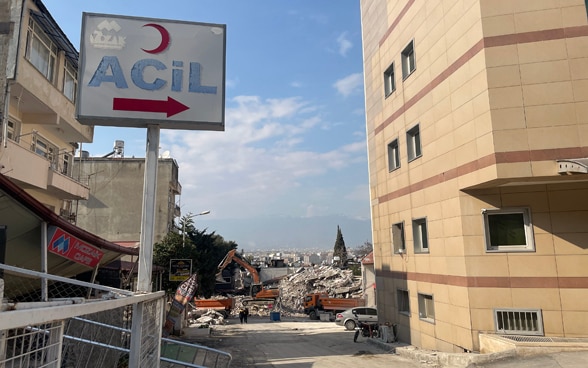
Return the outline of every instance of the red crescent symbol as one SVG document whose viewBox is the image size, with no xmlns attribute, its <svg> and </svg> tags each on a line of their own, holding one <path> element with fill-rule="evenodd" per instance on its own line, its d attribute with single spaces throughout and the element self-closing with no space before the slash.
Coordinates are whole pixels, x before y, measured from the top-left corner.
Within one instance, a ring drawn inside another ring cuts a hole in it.
<svg viewBox="0 0 588 368">
<path fill-rule="evenodd" d="M 151 50 L 141 49 L 147 53 L 156 54 L 160 53 L 164 51 L 168 48 L 170 41 L 170 36 L 168 31 L 162 26 L 158 24 L 152 23 L 148 23 L 150 24 L 146 24 L 142 27 L 152 27 L 156 29 L 161 35 L 161 43 L 155 48 Z"/>
</svg>

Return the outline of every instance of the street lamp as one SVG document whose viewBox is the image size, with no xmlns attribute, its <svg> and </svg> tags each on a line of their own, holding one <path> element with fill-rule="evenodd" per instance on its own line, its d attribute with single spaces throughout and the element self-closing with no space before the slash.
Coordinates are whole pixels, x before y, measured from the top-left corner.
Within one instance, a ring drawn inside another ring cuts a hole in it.
<svg viewBox="0 0 588 368">
<path fill-rule="evenodd" d="M 205 210 L 207 211 L 203 211 L 197 214 L 190 214 L 186 215 L 186 219 L 183 222 L 183 226 L 182 230 L 183 234 L 182 241 L 182 246 L 185 247 L 185 236 L 186 230 L 185 228 L 187 219 L 192 219 L 193 217 L 210 214 L 211 211 L 209 210 Z"/>
</svg>

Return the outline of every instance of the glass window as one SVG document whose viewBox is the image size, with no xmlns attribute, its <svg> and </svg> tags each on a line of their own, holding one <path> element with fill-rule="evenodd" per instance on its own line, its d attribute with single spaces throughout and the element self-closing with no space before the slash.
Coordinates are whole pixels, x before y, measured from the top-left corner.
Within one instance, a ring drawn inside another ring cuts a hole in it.
<svg viewBox="0 0 588 368">
<path fill-rule="evenodd" d="M 407 78 L 411 74 L 413 73 L 416 68 L 416 65 L 414 49 L 414 39 L 404 49 L 401 54 L 402 68 L 403 76 L 403 80 Z"/>
<path fill-rule="evenodd" d="M 534 251 L 535 249 L 530 212 L 529 208 L 514 208 L 510 209 L 483 210 L 486 244 L 486 251 L 506 252 L 511 251 Z"/>
<path fill-rule="evenodd" d="M 400 167 L 399 148 L 398 143 L 398 139 L 394 140 L 388 144 L 388 159 L 389 171 L 391 171 L 395 170 Z"/>
<path fill-rule="evenodd" d="M 434 321 L 435 317 L 434 304 L 434 300 L 432 295 L 422 294 L 418 293 L 419 311 L 419 318 L 425 320 Z"/>
<path fill-rule="evenodd" d="M 413 220 L 413 233 L 414 249 L 415 253 L 425 253 L 429 252 L 428 238 L 427 233 L 427 226 L 425 218 L 422 218 Z"/>
<path fill-rule="evenodd" d="M 52 84 L 54 80 L 54 72 L 57 56 L 57 47 L 36 23 L 30 18 L 27 36 L 27 44 L 26 57 Z"/>
<path fill-rule="evenodd" d="M 66 62 L 65 66 L 63 84 L 63 93 L 70 101 L 75 102 L 75 97 L 77 89 L 77 80 L 75 68 L 68 62 Z"/>
<path fill-rule="evenodd" d="M 404 222 L 400 222 L 392 225 L 391 230 L 392 242 L 394 253 L 404 253 L 405 249 L 404 225 Z"/>
<path fill-rule="evenodd" d="M 20 134 L 20 124 L 17 122 L 10 120 L 9 119 L 7 126 L 7 137 L 10 139 L 18 142 L 18 138 Z"/>
<path fill-rule="evenodd" d="M 396 89 L 395 84 L 394 63 L 392 63 L 384 73 L 384 79 L 385 97 L 387 97 L 391 95 L 395 90 Z"/>
<path fill-rule="evenodd" d="M 61 155 L 59 171 L 61 172 L 61 174 L 67 175 L 71 175 L 72 159 L 72 155 L 68 153 L 64 153 Z"/>
<path fill-rule="evenodd" d="M 407 148 L 408 160 L 409 162 L 417 158 L 422 156 L 421 145 L 420 128 L 418 124 L 407 131 Z"/>
<path fill-rule="evenodd" d="M 398 312 L 404 314 L 408 314 L 410 313 L 409 302 L 409 294 L 408 290 L 398 289 L 397 290 L 397 298 Z"/>
</svg>

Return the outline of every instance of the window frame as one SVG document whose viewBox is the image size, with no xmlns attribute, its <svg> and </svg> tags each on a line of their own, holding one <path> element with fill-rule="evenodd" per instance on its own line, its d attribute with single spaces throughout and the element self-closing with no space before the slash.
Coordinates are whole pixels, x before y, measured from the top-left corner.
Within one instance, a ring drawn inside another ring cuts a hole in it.
<svg viewBox="0 0 588 368">
<path fill-rule="evenodd" d="M 421 157 L 422 157 L 422 148 L 420 128 L 420 123 L 415 125 L 406 131 L 407 149 L 407 154 L 408 162 L 411 162 Z"/>
<path fill-rule="evenodd" d="M 20 136 L 21 132 L 21 123 L 18 121 L 12 119 L 8 119 L 7 130 L 7 138 L 13 141 L 18 143 L 19 141 Z"/>
<path fill-rule="evenodd" d="M 56 44 L 51 39 L 42 29 L 40 25 L 31 18 L 29 20 L 27 32 L 27 41 L 25 53 L 25 57 L 52 85 L 55 81 L 56 75 L 56 67 L 58 59 L 58 49 Z M 33 57 L 36 56 L 47 65 L 42 65 Z M 46 55 L 43 53 L 37 50 L 45 51 Z M 43 46 L 43 50 L 39 48 Z M 47 55 L 47 59 L 43 57 Z"/>
<path fill-rule="evenodd" d="M 401 165 L 400 160 L 399 141 L 397 137 L 396 139 L 395 139 L 388 143 L 387 147 L 388 159 L 388 171 L 391 172 L 396 170 L 400 168 Z"/>
<path fill-rule="evenodd" d="M 526 207 L 512 207 L 514 208 L 491 209 L 482 209 L 484 231 L 485 247 L 486 253 L 518 252 L 535 252 L 536 248 L 534 238 L 534 234 L 530 208 Z M 525 238 L 525 245 L 513 245 L 503 244 L 493 245 L 492 240 L 491 223 L 490 216 L 509 215 L 513 214 L 521 214 L 523 217 L 523 231 Z"/>
<path fill-rule="evenodd" d="M 393 223 L 390 228 L 391 234 L 392 245 L 394 254 L 402 254 L 406 252 L 406 245 L 405 230 L 404 221 L 402 221 L 397 223 Z M 399 242 L 401 243 L 397 245 L 395 233 L 395 229 L 398 229 L 400 237 Z"/>
<path fill-rule="evenodd" d="M 435 317 L 434 298 L 433 294 L 418 293 L 419 315 L 419 319 L 431 323 L 435 323 Z"/>
<path fill-rule="evenodd" d="M 409 290 L 405 289 L 397 288 L 396 291 L 397 303 L 397 307 L 398 313 L 403 315 L 410 316 L 410 295 Z"/>
<path fill-rule="evenodd" d="M 427 217 L 422 217 L 420 218 L 416 218 L 412 220 L 413 241 L 414 249 L 415 254 L 420 253 L 430 253 L 428 232 Z M 417 239 L 419 239 L 418 244 Z"/>
<path fill-rule="evenodd" d="M 384 90 L 385 98 L 387 98 L 391 95 L 396 91 L 395 74 L 395 64 L 393 61 L 390 66 L 384 71 Z"/>
<path fill-rule="evenodd" d="M 403 81 L 407 79 L 411 74 L 413 74 L 416 69 L 416 60 L 414 42 L 413 38 L 401 52 L 401 63 L 402 67 Z"/>
<path fill-rule="evenodd" d="M 64 74 L 62 88 L 62 92 L 66 98 L 67 98 L 73 103 L 75 104 L 78 85 L 77 78 L 77 72 L 74 67 L 70 62 L 66 60 L 64 67 Z M 72 86 L 70 92 L 70 88 L 66 89 L 68 82 L 71 82 Z"/>
</svg>

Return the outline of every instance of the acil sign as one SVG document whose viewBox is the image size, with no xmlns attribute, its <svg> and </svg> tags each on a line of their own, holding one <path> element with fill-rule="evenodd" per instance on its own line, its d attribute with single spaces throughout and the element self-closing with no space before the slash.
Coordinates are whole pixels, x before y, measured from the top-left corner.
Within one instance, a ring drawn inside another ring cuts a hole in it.
<svg viewBox="0 0 588 368">
<path fill-rule="evenodd" d="M 209 130 L 224 130 L 225 64 L 226 25 L 220 25 L 98 14 L 84 13 L 83 18 L 78 85 L 77 117 L 83 124 L 134 127 L 144 127 L 150 124 L 159 124 L 164 129 Z"/>
</svg>

